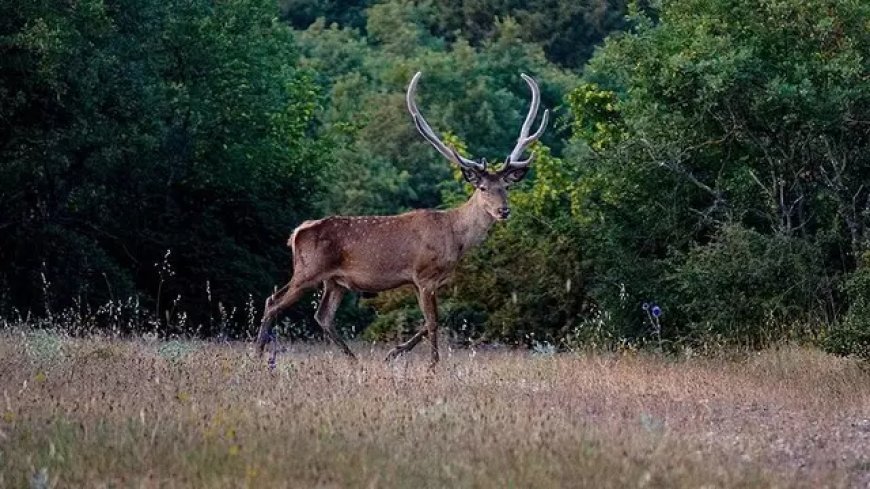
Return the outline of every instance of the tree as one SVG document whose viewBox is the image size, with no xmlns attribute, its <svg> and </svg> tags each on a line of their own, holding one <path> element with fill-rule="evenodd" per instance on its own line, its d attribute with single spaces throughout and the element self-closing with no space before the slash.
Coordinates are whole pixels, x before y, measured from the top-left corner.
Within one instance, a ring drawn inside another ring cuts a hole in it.
<svg viewBox="0 0 870 489">
<path fill-rule="evenodd" d="M 12 305 L 25 311 L 45 308 L 43 281 L 51 282 L 52 307 L 98 303 L 139 293 L 151 307 L 162 303 L 161 319 L 175 299 L 182 297 L 185 310 L 207 329 L 219 303 L 228 311 L 245 304 L 248 294 L 263 296 L 289 261 L 283 244 L 289 231 L 312 207 L 311 193 L 317 193 L 326 150 L 310 133 L 316 97 L 309 75 L 295 67 L 295 54 L 290 30 L 275 20 L 275 6 L 261 0 L 239 0 L 227 3 L 189 2 L 103 3 L 11 2 L 2 6 L 2 73 L 0 77 L 2 136 L 0 143 L 0 204 L 5 210 L 0 220 L 0 262 Z M 176 278 L 169 281 L 168 265 Z"/>
<path fill-rule="evenodd" d="M 460 40 L 451 45 L 432 37 L 425 30 L 426 9 L 407 2 L 388 2 L 368 9 L 368 38 L 357 31 L 317 22 L 299 34 L 299 44 L 304 54 L 303 63 L 319 73 L 328 90 L 324 103 L 327 108 L 322 116 L 324 135 L 335 142 L 335 173 L 330 179 L 329 197 L 325 200 L 323 212 L 388 214 L 421 207 L 435 207 L 441 204 L 442 187 L 450 174 L 450 167 L 421 140 L 410 121 L 404 101 L 404 91 L 413 73 L 419 70 L 424 72 L 420 93 L 422 105 L 436 130 L 449 132 L 472 145 L 469 149 L 473 155 L 500 162 L 513 145 L 528 104 L 527 88 L 519 77 L 520 72 L 529 72 L 541 80 L 545 106 L 558 109 L 561 93 L 576 81 L 576 77 L 559 69 L 547 61 L 540 49 L 520 40 L 518 24 L 508 21 L 500 25 L 498 35 L 479 50 Z M 557 130 L 546 135 L 546 141 L 558 151 L 561 146 Z"/>
<path fill-rule="evenodd" d="M 565 67 L 579 69 L 591 56 L 594 48 L 609 34 L 624 28 L 624 15 L 626 11 L 626 2 L 621 0 L 594 0 L 588 1 L 558 0 L 538 0 L 528 1 L 506 0 L 445 0 L 433 3 L 432 30 L 435 34 L 451 40 L 464 38 L 474 45 L 482 45 L 498 36 L 499 23 L 512 19 L 519 27 L 519 33 L 524 41 L 541 45 L 550 61 Z"/>
<path fill-rule="evenodd" d="M 627 291 L 629 311 L 622 322 L 639 326 L 643 316 L 637 304 L 653 298 L 667 302 L 674 334 L 700 339 L 705 332 L 742 342 L 766 335 L 746 335 L 746 328 L 766 328 L 765 324 L 828 321 L 840 308 L 831 282 L 841 274 L 851 272 L 866 249 L 870 167 L 866 150 L 870 128 L 863 119 L 870 105 L 867 52 L 870 40 L 865 24 L 870 15 L 866 3 L 777 0 L 758 2 L 697 0 L 663 3 L 658 22 L 637 13 L 632 32 L 612 37 L 595 56 L 584 74 L 588 82 L 571 100 L 579 122 L 575 132 L 594 150 L 583 162 L 585 184 L 574 195 L 587 228 L 592 258 L 601 267 L 591 285 L 596 301 L 615 314 L 627 302 L 614 291 L 617 283 Z M 755 269 L 776 270 L 776 259 L 801 276 L 762 284 L 734 266 L 734 257 L 752 249 Z M 585 111 L 608 97 L 617 100 L 606 110 Z M 722 289 L 699 286 L 697 266 L 705 269 L 703 283 L 721 283 Z M 744 290 L 745 300 L 720 301 L 724 293 L 737 297 Z M 745 311 L 753 309 L 753 321 L 746 320 Z M 770 320 L 758 325 L 759 312 Z M 596 98 L 596 92 L 614 95 Z M 764 297 L 776 298 L 777 306 Z"/>
</svg>

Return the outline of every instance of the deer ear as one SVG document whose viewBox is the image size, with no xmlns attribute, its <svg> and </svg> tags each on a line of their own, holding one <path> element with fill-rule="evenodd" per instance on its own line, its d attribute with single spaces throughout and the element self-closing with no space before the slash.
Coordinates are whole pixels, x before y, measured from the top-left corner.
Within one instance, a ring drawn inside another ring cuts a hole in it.
<svg viewBox="0 0 870 489">
<path fill-rule="evenodd" d="M 480 183 L 482 179 L 482 172 L 478 170 L 471 168 L 461 168 L 462 174 L 465 180 L 474 186 L 477 187 Z"/>
<path fill-rule="evenodd" d="M 505 182 L 510 183 L 515 183 L 521 181 L 526 175 L 529 169 L 528 167 L 522 167 L 518 168 L 513 168 L 506 171 L 502 174 L 502 178 Z"/>
</svg>

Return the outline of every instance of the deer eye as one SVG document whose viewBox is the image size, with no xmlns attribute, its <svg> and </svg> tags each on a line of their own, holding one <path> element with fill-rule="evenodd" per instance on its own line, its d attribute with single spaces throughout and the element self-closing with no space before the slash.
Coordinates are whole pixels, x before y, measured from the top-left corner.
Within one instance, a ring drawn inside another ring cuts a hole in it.
<svg viewBox="0 0 870 489">
<path fill-rule="evenodd" d="M 485 186 L 481 186 L 478 188 L 482 191 L 486 191 L 487 189 L 487 187 Z"/>
</svg>

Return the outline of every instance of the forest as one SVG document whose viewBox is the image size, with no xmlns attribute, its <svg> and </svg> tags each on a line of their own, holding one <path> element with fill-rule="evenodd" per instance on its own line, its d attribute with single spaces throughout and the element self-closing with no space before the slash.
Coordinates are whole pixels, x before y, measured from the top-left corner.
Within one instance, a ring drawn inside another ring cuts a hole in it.
<svg viewBox="0 0 870 489">
<path fill-rule="evenodd" d="M 68 325 L 72 330 L 247 339 L 255 332 L 264 298 L 292 274 L 287 238 L 302 221 L 332 215 L 389 215 L 417 208 L 450 208 L 472 192 L 455 169 L 419 136 L 405 106 L 405 89 L 416 71 L 425 73 L 417 99 L 431 125 L 465 156 L 502 161 L 515 142 L 530 100 L 521 72 L 535 77 L 553 121 L 534 151 L 531 175 L 511 191 L 512 217 L 464 260 L 441 296 L 441 324 L 455 345 L 498 343 L 541 349 L 630 347 L 704 352 L 733 347 L 754 349 L 789 341 L 815 344 L 832 353 L 870 357 L 870 3 L 863 0 L 531 0 L 356 0 L 345 2 L 298 0 L 10 0 L 0 3 L 0 326 L 26 320 Z M 402 289 L 373 296 L 347 297 L 338 316 L 343 336 L 390 341 L 415 329 L 422 318 L 412 292 Z M 281 334 L 295 338 L 319 337 L 312 300 L 304 300 L 282 319 Z"/>
</svg>

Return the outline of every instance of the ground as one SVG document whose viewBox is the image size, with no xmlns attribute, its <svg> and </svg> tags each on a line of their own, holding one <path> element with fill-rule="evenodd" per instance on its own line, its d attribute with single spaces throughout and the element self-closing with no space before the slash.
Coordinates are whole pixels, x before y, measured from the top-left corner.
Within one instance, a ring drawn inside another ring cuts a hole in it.
<svg viewBox="0 0 870 489">
<path fill-rule="evenodd" d="M 293 345 L 278 357 L 274 372 L 243 343 L 106 339 L 73 339 L 46 333 L 7 332 L 0 335 L 0 487 L 745 487 L 867 487 L 870 482 L 870 370 L 859 362 L 793 346 L 727 357 L 670 358 L 646 353 L 565 353 L 541 355 L 522 350 L 443 350 L 443 363 L 433 372 L 427 371 L 428 347 L 387 365 L 381 361 L 387 348 L 356 343 L 360 363 L 351 363 L 327 345 Z"/>
</svg>

